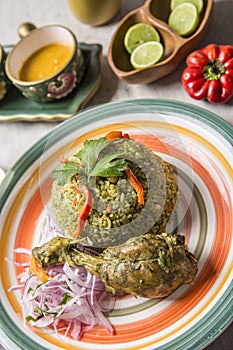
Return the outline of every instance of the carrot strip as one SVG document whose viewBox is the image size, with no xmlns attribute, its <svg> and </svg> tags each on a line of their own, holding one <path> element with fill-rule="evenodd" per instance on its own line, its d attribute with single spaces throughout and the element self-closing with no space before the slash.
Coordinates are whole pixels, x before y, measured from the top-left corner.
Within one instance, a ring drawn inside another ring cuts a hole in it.
<svg viewBox="0 0 233 350">
<path fill-rule="evenodd" d="M 83 231 L 85 224 L 85 222 L 92 206 L 92 197 L 90 192 L 88 188 L 83 184 L 79 184 L 76 188 L 77 192 L 81 192 L 84 196 L 85 198 L 85 202 L 84 204 L 79 211 L 78 220 L 78 225 L 76 230 L 73 235 L 74 239 L 75 238 Z"/>
<path fill-rule="evenodd" d="M 40 268 L 35 258 L 32 255 L 30 262 L 30 267 L 29 267 L 31 274 L 38 277 L 41 282 L 46 282 L 49 278 L 49 277 L 42 268 Z"/>
<path fill-rule="evenodd" d="M 130 166 L 126 166 L 126 173 L 129 181 L 132 186 L 136 192 L 138 197 L 138 204 L 144 205 L 144 190 L 141 184 L 136 177 L 132 171 L 129 167 Z"/>
</svg>

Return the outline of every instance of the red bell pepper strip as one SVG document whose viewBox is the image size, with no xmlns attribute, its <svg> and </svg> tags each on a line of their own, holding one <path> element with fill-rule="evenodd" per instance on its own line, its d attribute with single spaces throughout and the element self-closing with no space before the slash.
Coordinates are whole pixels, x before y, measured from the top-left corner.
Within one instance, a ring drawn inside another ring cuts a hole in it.
<svg viewBox="0 0 233 350">
<path fill-rule="evenodd" d="M 111 131 L 105 135 L 105 138 L 108 140 L 113 140 L 118 138 L 122 138 L 129 139 L 129 135 L 127 133 L 123 134 L 122 131 Z"/>
<path fill-rule="evenodd" d="M 130 166 L 126 166 L 126 173 L 129 181 L 132 186 L 136 192 L 138 197 L 138 204 L 144 205 L 144 190 L 141 184 L 136 177 L 132 171 L 129 167 Z"/>
<path fill-rule="evenodd" d="M 39 267 L 38 263 L 34 257 L 32 255 L 31 257 L 29 269 L 31 274 L 38 277 L 38 279 L 42 282 L 46 282 L 49 278 L 49 277 L 44 270 L 40 267 Z"/>
<path fill-rule="evenodd" d="M 108 140 L 113 140 L 118 138 L 122 138 L 122 131 L 111 131 L 109 132 L 105 135 L 105 138 Z"/>
<path fill-rule="evenodd" d="M 136 177 L 132 171 L 129 167 L 130 166 L 126 166 L 126 173 L 129 181 L 132 186 L 136 192 L 138 197 L 138 204 L 144 205 L 144 190 L 141 184 Z M 105 135 L 105 137 L 109 140 L 113 140 L 117 138 L 123 138 L 128 139 L 130 138 L 128 134 L 126 133 L 124 134 L 120 131 L 112 131 Z"/>
<path fill-rule="evenodd" d="M 62 156 L 60 158 L 60 163 L 63 164 L 69 161 L 68 160 L 66 157 Z"/>
<path fill-rule="evenodd" d="M 193 52 L 187 56 L 186 61 L 187 66 L 184 70 L 182 74 L 181 80 L 184 87 L 189 96 L 197 100 L 206 99 L 212 103 L 226 103 L 233 95 L 233 46 L 229 45 L 220 45 L 210 44 L 202 49 Z"/>
<path fill-rule="evenodd" d="M 78 184 L 76 187 L 76 191 L 79 192 L 80 192 L 84 195 L 85 201 L 83 205 L 79 210 L 78 221 L 78 225 L 76 230 L 73 235 L 74 239 L 75 238 L 83 231 L 85 224 L 85 222 L 92 207 L 92 198 L 90 190 L 83 184 Z"/>
</svg>

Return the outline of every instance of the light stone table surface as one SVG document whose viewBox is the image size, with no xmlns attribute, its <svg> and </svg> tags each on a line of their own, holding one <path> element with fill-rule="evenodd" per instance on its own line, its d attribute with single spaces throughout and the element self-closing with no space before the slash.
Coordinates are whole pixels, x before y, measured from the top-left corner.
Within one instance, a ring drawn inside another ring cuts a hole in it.
<svg viewBox="0 0 233 350">
<path fill-rule="evenodd" d="M 38 27 L 50 24 L 59 24 L 64 25 L 70 28 L 81 42 L 101 44 L 103 48 L 101 60 L 102 70 L 102 84 L 98 91 L 87 104 L 84 108 L 88 108 L 108 102 L 142 98 L 166 98 L 193 104 L 204 108 L 213 112 L 233 125 L 233 98 L 229 103 L 222 105 L 213 105 L 205 101 L 197 101 L 190 98 L 184 90 L 180 81 L 181 73 L 185 66 L 184 60 L 176 70 L 171 74 L 153 83 L 146 85 L 129 85 L 117 79 L 109 67 L 107 60 L 107 54 L 110 41 L 112 35 L 118 22 L 130 11 L 142 5 L 145 1 L 139 0 L 132 1 L 122 0 L 120 11 L 108 24 L 98 27 L 92 27 L 82 23 L 73 16 L 65 0 L 7 0 L 9 1 L 0 0 L 0 43 L 3 45 L 14 44 L 19 40 L 17 32 L 18 26 L 24 22 L 32 22 Z M 13 165 L 24 153 L 31 146 L 44 135 L 61 122 L 47 122 L 43 121 L 37 122 L 16 121 L 14 122 L 0 122 L 0 167 L 6 170 L 10 169 Z M 233 44 L 233 0 L 219 0 L 214 2 L 214 14 L 212 23 L 208 33 L 205 37 L 200 45 L 202 47 L 209 43 L 224 44 Z M 233 339 L 232 333 L 233 327 L 231 326 L 207 347 L 208 350 L 225 350 L 232 349 Z M 4 335 L 0 333 L 0 342 L 4 339 Z M 0 345 L 0 350 L 5 349 Z M 12 346 L 9 349 L 14 350 Z"/>
</svg>

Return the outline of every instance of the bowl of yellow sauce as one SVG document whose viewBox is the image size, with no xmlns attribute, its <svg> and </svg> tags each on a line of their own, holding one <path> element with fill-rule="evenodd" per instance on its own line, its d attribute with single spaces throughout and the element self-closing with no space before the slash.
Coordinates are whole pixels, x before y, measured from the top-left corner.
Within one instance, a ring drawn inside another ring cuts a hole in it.
<svg viewBox="0 0 233 350">
<path fill-rule="evenodd" d="M 19 33 L 22 38 L 13 48 L 6 60 L 6 74 L 13 84 L 21 91 L 24 96 L 29 98 L 38 102 L 51 102 L 67 96 L 79 83 L 84 75 L 85 65 L 83 54 L 79 47 L 77 40 L 73 33 L 66 27 L 59 25 L 51 25 L 38 28 L 30 24 L 23 24 L 19 29 Z"/>
</svg>

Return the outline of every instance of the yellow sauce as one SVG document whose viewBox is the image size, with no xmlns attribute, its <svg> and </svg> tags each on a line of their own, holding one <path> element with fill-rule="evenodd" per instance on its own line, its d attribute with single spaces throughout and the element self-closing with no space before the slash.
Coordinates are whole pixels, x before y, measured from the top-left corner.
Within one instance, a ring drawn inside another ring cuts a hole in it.
<svg viewBox="0 0 233 350">
<path fill-rule="evenodd" d="M 42 80 L 49 78 L 61 70 L 68 62 L 71 56 L 73 51 L 73 47 L 65 44 L 59 43 L 53 43 L 39 49 L 25 60 L 19 72 L 19 79 L 23 81 L 28 81 L 26 82 Z"/>
</svg>

